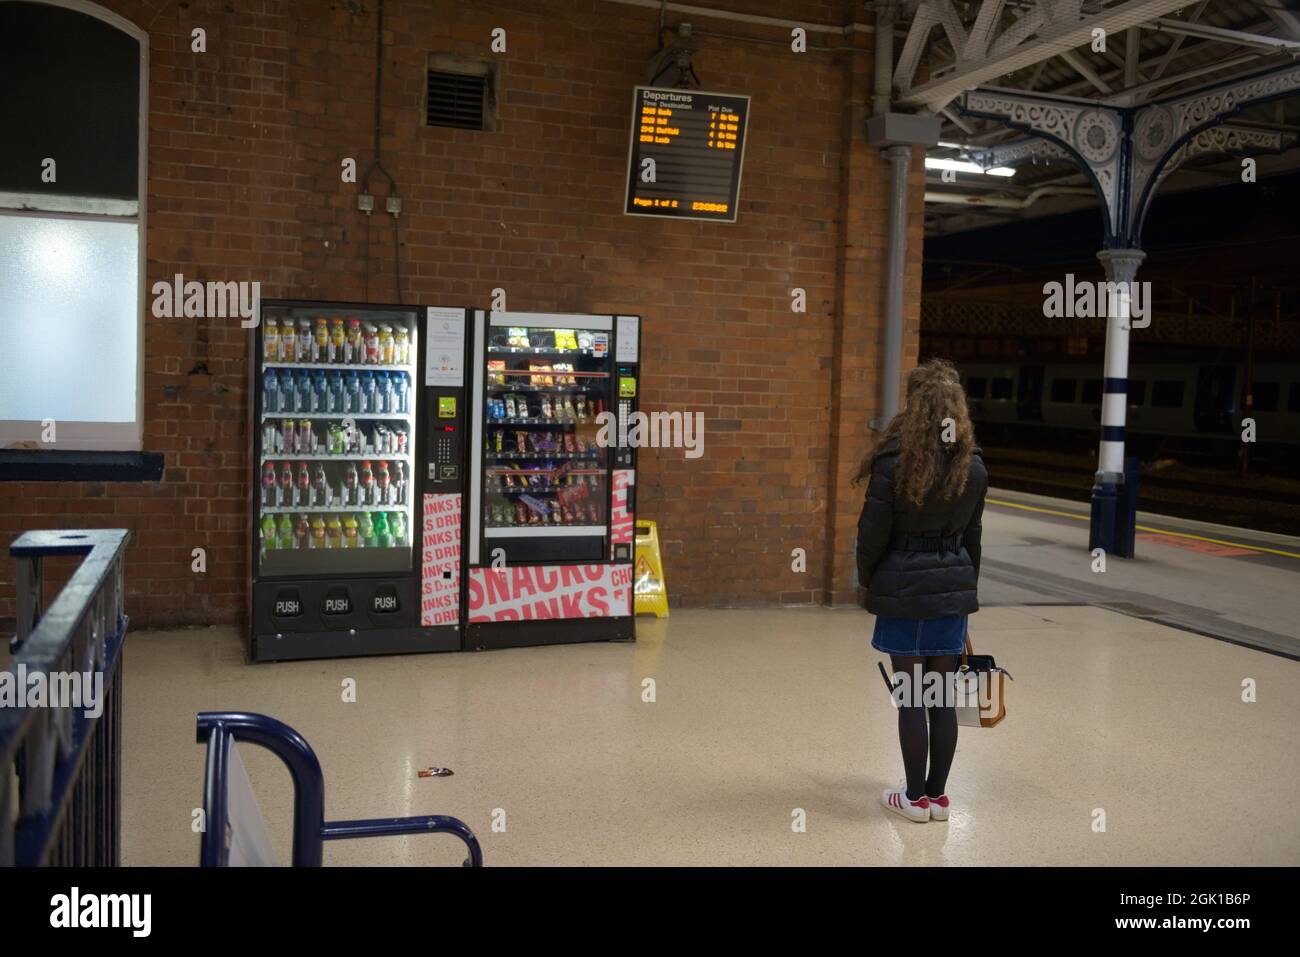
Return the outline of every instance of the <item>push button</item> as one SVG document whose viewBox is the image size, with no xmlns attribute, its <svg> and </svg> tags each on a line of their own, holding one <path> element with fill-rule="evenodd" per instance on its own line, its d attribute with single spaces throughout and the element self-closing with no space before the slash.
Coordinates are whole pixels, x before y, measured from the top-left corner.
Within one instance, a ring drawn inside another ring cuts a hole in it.
<svg viewBox="0 0 1300 957">
<path fill-rule="evenodd" d="M 372 596 L 372 613 L 379 614 L 389 614 L 399 611 L 399 602 L 396 589 L 390 586 L 381 586 L 375 590 Z"/>
<path fill-rule="evenodd" d="M 296 589 L 281 589 L 276 596 L 273 608 L 273 618 L 292 618 L 301 616 L 303 612 L 301 597 Z"/>
<path fill-rule="evenodd" d="M 338 587 L 331 587 L 327 592 L 324 602 L 323 613 L 328 616 L 345 615 L 352 613 L 352 607 L 350 595 L 346 588 Z"/>
</svg>

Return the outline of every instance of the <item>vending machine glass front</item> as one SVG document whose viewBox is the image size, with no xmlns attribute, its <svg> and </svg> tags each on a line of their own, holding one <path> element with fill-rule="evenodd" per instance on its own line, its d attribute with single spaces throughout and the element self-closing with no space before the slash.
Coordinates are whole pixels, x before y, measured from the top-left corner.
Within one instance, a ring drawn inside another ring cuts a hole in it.
<svg viewBox="0 0 1300 957">
<path fill-rule="evenodd" d="M 608 557 L 609 460 L 611 383 L 611 329 L 511 324 L 520 314 L 489 314 L 484 355 L 483 388 L 480 508 L 485 563 L 522 563 L 600 561 Z"/>
<path fill-rule="evenodd" d="M 255 445 L 257 457 L 257 569 L 260 577 L 389 574 L 411 570 L 412 561 L 418 314 L 413 310 L 318 306 L 268 306 L 263 309 Z"/>
</svg>

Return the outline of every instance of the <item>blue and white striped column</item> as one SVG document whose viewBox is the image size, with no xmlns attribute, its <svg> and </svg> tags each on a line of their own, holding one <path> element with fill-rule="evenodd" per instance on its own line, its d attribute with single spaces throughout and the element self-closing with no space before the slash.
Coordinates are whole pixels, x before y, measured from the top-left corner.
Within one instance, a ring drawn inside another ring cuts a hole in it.
<svg viewBox="0 0 1300 957">
<path fill-rule="evenodd" d="M 1100 441 L 1097 470 L 1093 487 L 1089 549 L 1100 547 L 1109 553 L 1119 553 L 1116 526 L 1119 491 L 1124 482 L 1124 462 L 1128 380 L 1129 337 L 1131 316 L 1131 285 L 1146 254 L 1137 249 L 1105 249 L 1098 254 L 1108 281 L 1118 287 L 1117 294 L 1107 302 L 1107 317 Z"/>
</svg>

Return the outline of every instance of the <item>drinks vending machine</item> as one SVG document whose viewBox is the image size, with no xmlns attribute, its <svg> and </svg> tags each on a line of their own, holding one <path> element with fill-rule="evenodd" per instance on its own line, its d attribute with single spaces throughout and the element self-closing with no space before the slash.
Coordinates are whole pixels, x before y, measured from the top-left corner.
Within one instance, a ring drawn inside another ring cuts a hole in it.
<svg viewBox="0 0 1300 957">
<path fill-rule="evenodd" d="M 465 647 L 477 649 L 566 642 L 634 638 L 633 595 L 635 451 L 627 442 L 627 422 L 636 410 L 639 360 L 639 317 L 631 316 L 553 314 L 474 311 L 471 358 L 473 382 L 466 574 Z"/>
<path fill-rule="evenodd" d="M 460 645 L 461 498 L 464 490 L 466 309 L 264 300 L 254 342 L 250 409 L 254 467 L 249 656 L 257 661 L 459 649 Z"/>
<path fill-rule="evenodd" d="M 627 441 L 627 424 L 637 409 L 639 318 L 631 316 L 469 312 L 463 308 L 264 300 L 254 344 L 250 409 L 253 462 L 249 657 L 256 661 L 487 648 L 634 637 L 633 598 L 635 451 Z"/>
</svg>

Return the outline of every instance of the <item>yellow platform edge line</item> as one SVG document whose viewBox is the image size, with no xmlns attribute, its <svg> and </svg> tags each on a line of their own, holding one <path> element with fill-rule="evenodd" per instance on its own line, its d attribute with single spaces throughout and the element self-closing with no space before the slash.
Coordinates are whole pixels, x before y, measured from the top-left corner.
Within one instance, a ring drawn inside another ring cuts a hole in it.
<svg viewBox="0 0 1300 957">
<path fill-rule="evenodd" d="M 1166 530 L 1144 525 L 1136 525 L 1137 530 L 1146 532 L 1196 540 L 1214 544 L 1245 549 L 1258 552 L 1300 559 L 1300 553 L 1214 538 L 1188 533 Z M 1090 515 L 1085 515 L 989 498 L 985 501 L 990 504 L 1070 518 L 1083 521 L 1090 521 Z"/>
</svg>

